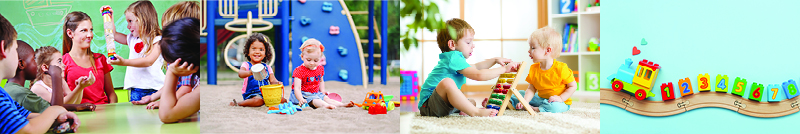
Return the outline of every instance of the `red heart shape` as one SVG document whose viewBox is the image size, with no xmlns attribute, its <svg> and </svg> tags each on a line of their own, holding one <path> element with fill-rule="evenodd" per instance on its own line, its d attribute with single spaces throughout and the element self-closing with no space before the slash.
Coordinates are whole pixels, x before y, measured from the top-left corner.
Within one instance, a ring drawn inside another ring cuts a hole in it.
<svg viewBox="0 0 800 134">
<path fill-rule="evenodd" d="M 141 49 L 142 50 L 144 46 L 143 46 L 142 42 L 138 42 L 140 43 L 136 43 L 134 47 L 134 48 L 136 52 L 137 53 L 141 53 Z"/>
<path fill-rule="evenodd" d="M 633 50 L 632 55 L 637 55 L 641 53 L 641 51 L 636 48 L 638 47 L 634 46 L 632 52 Z"/>
</svg>

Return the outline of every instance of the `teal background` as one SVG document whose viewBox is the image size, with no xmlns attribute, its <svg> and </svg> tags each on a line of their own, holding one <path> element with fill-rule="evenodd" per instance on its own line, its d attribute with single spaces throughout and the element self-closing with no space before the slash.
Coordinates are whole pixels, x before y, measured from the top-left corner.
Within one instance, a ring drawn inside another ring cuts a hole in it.
<svg viewBox="0 0 800 134">
<path fill-rule="evenodd" d="M 25 0 L 23 1 L 0 1 L 1 8 L 0 13 L 9 20 L 16 30 L 18 34 L 18 39 L 26 42 L 31 45 L 34 49 L 44 46 L 53 46 L 60 50 L 62 49 L 63 19 L 65 15 L 73 11 L 81 11 L 89 15 L 92 20 L 94 31 L 94 37 L 90 48 L 93 52 L 107 55 L 103 27 L 103 20 L 101 14 L 100 7 L 104 5 L 110 5 L 114 11 L 114 22 L 116 26 L 116 31 L 125 34 L 131 34 L 127 28 L 127 24 L 123 13 L 134 0 L 119 0 L 97 1 L 98 0 L 84 1 L 48 0 Z M 157 12 L 159 27 L 161 27 L 161 17 L 165 10 L 177 2 L 186 0 L 157 0 L 152 2 Z M 126 66 L 120 66 L 112 65 L 114 69 L 111 74 L 114 87 L 122 87 L 126 70 Z M 129 51 L 128 45 L 123 45 L 115 42 L 117 54 L 127 59 Z"/>
<path fill-rule="evenodd" d="M 661 1 L 620 0 L 622 1 L 604 1 L 601 22 L 601 32 L 603 43 L 603 56 L 601 56 L 601 88 L 610 88 L 610 81 L 605 78 L 616 72 L 626 58 L 631 58 L 635 63 L 642 59 L 650 60 L 663 66 L 653 86 L 655 96 L 647 100 L 661 100 L 660 87 L 661 83 L 673 82 L 678 89 L 677 80 L 689 77 L 692 81 L 692 86 L 696 94 L 698 85 L 696 80 L 698 75 L 708 73 L 714 81 L 718 73 L 729 76 L 728 86 L 732 85 L 734 78 L 739 77 L 747 79 L 748 87 L 754 82 L 762 84 L 780 84 L 790 79 L 800 80 L 800 73 L 797 69 L 800 46 L 796 41 L 800 27 L 794 24 L 800 20 L 795 14 L 800 14 L 800 9 L 796 8 L 800 1 L 789 1 L 769 2 L 736 0 L 730 1 L 693 1 L 687 0 Z M 719 108 L 702 108 L 671 116 L 661 117 L 651 117 L 634 114 L 612 105 L 601 104 L 602 133 L 673 133 L 677 132 L 700 133 L 752 133 L 791 132 L 800 118 L 797 113 L 782 117 L 772 118 L 760 118 L 743 115 L 731 110 Z M 631 56 L 633 45 L 642 51 L 640 55 Z M 646 38 L 647 45 L 640 45 L 641 38 Z"/>
</svg>

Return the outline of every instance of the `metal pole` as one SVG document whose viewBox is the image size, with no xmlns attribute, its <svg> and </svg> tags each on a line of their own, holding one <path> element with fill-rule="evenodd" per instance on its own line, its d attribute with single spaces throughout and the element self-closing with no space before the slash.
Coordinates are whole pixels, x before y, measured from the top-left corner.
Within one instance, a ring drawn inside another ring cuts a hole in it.
<svg viewBox="0 0 800 134">
<path fill-rule="evenodd" d="M 207 84 L 210 85 L 217 85 L 217 76 L 216 45 L 217 45 L 216 40 L 215 25 L 214 20 L 215 22 L 215 16 L 217 13 L 217 2 L 210 0 L 207 3 L 207 31 L 208 35 L 207 36 L 207 73 L 208 77 Z"/>
<path fill-rule="evenodd" d="M 386 85 L 387 83 L 387 73 L 389 70 L 389 68 L 387 68 L 387 57 L 390 55 L 387 53 L 387 49 L 389 45 L 387 36 L 388 32 L 387 26 L 388 20 L 388 4 L 387 0 L 382 0 L 384 1 L 381 1 L 381 50 L 381 84 Z"/>
<path fill-rule="evenodd" d="M 369 22 L 368 29 L 368 64 L 365 66 L 369 66 L 367 71 L 368 75 L 368 82 L 371 83 L 373 82 L 374 68 L 373 69 L 374 63 L 374 40 L 375 36 L 374 27 L 374 1 L 369 1 L 368 8 L 369 8 L 368 13 L 369 19 L 368 17 Z"/>
</svg>

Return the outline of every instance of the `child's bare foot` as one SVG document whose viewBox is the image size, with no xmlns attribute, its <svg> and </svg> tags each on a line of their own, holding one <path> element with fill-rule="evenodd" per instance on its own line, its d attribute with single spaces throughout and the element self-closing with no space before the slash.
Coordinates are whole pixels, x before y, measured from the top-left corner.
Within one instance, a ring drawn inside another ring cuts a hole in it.
<svg viewBox="0 0 800 134">
<path fill-rule="evenodd" d="M 469 116 L 469 115 L 462 111 L 458 114 L 464 116 Z"/>
<path fill-rule="evenodd" d="M 351 102 L 344 106 L 345 107 L 354 107 L 355 105 L 356 104 L 352 101 L 349 101 Z"/>
<path fill-rule="evenodd" d="M 231 101 L 229 104 L 231 106 L 238 106 L 238 104 L 235 100 L 234 98 L 232 103 Z"/>
<path fill-rule="evenodd" d="M 475 116 L 482 117 L 493 117 L 497 115 L 498 111 L 494 109 L 479 109 L 479 111 L 478 115 Z"/>
<path fill-rule="evenodd" d="M 539 107 L 533 107 L 532 109 L 536 112 L 540 112 L 539 109 Z"/>
<path fill-rule="evenodd" d="M 486 107 L 486 106 L 488 102 L 489 98 L 485 98 L 482 103 L 481 107 Z"/>
<path fill-rule="evenodd" d="M 337 107 L 333 105 L 328 105 L 326 106 L 325 107 L 325 108 L 330 109 L 334 109 Z"/>
</svg>

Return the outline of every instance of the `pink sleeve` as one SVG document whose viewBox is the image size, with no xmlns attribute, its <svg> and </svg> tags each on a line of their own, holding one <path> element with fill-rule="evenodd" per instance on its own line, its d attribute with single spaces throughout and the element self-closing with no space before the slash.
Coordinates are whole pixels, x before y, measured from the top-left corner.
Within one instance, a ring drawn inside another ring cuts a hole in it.
<svg viewBox="0 0 800 134">
<path fill-rule="evenodd" d="M 248 82 L 247 78 L 244 78 L 242 90 L 243 95 L 246 91 L 246 89 Z M 243 68 L 247 70 L 249 70 L 249 67 L 246 65 L 242 65 Z"/>
</svg>

